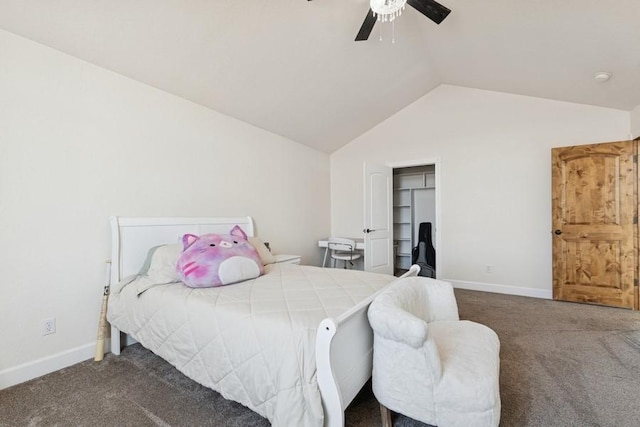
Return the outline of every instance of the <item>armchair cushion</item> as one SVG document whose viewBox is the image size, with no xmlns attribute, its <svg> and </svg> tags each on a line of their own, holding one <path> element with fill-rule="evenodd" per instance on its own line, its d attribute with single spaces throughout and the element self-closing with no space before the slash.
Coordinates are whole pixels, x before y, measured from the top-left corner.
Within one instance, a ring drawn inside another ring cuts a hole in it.
<svg viewBox="0 0 640 427">
<path fill-rule="evenodd" d="M 469 321 L 444 321 L 430 323 L 430 331 L 437 346 L 443 368 L 443 374 L 437 388 L 438 418 L 442 426 L 458 424 L 442 421 L 454 418 L 459 418 L 466 413 L 471 421 L 460 425 L 493 425 L 489 423 L 479 423 L 473 420 L 481 414 L 490 412 L 495 408 L 500 406 L 500 399 L 498 386 L 499 366 L 499 340 L 494 331 L 483 325 Z"/>
</svg>

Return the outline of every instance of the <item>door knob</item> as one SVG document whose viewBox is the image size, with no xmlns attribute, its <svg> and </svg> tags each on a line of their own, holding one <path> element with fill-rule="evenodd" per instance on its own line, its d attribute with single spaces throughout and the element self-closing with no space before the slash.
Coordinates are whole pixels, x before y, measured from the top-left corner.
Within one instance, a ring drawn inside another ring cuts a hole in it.
<svg viewBox="0 0 640 427">
<path fill-rule="evenodd" d="M 376 231 L 373 229 L 366 228 L 362 230 L 364 231 L 363 232 L 368 234 L 369 233 Z"/>
<path fill-rule="evenodd" d="M 554 232 L 555 235 L 560 235 L 562 234 L 562 230 L 558 229 L 557 228 Z"/>
</svg>

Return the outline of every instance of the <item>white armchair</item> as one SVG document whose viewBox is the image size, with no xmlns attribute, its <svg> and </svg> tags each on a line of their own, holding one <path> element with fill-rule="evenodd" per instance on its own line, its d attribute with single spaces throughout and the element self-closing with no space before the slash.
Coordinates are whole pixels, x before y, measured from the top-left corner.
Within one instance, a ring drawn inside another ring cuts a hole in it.
<svg viewBox="0 0 640 427">
<path fill-rule="evenodd" d="M 373 376 L 372 381 L 374 394 L 381 405 L 384 425 L 390 425 L 391 419 L 389 409 L 422 422 L 440 427 L 481 427 L 498 426 L 500 418 L 499 369 L 499 339 L 493 330 L 475 322 L 459 320 L 457 305 L 452 285 L 448 282 L 422 277 L 412 277 L 399 280 L 381 294 L 371 303 L 368 313 L 369 320 L 374 332 Z"/>
</svg>

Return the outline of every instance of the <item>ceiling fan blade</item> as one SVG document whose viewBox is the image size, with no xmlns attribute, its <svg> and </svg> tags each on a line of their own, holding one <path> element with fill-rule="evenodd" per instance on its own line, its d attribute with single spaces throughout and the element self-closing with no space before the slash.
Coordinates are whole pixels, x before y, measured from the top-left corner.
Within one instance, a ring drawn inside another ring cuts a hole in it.
<svg viewBox="0 0 640 427">
<path fill-rule="evenodd" d="M 371 9 L 369 9 L 368 13 L 354 41 L 360 41 L 367 40 L 375 24 L 377 18 L 376 17 Z"/>
<path fill-rule="evenodd" d="M 451 10 L 444 6 L 433 0 L 407 0 L 407 3 L 433 21 L 437 24 L 440 24 L 449 14 Z"/>
</svg>

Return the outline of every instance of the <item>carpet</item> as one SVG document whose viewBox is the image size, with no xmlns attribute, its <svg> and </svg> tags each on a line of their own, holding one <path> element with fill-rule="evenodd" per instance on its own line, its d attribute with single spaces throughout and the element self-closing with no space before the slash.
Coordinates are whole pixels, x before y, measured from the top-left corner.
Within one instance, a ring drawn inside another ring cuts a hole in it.
<svg viewBox="0 0 640 427">
<path fill-rule="evenodd" d="M 501 426 L 581 426 L 640 427 L 640 313 L 628 310 L 456 289 L 460 317 L 485 324 L 496 331 L 501 341 L 501 364 L 500 383 L 502 407 Z M 270 426 L 268 421 L 239 404 L 225 399 L 217 393 L 197 384 L 155 355 L 138 344 L 126 348 L 119 357 L 108 354 L 100 364 L 90 360 L 4 390 L 0 391 L 0 426 L 210 426 L 231 427 Z M 380 425 L 379 409 L 368 383 L 345 412 L 347 426 L 367 427 Z M 425 424 L 397 414 L 393 420 L 396 427 L 417 427 Z"/>
</svg>

